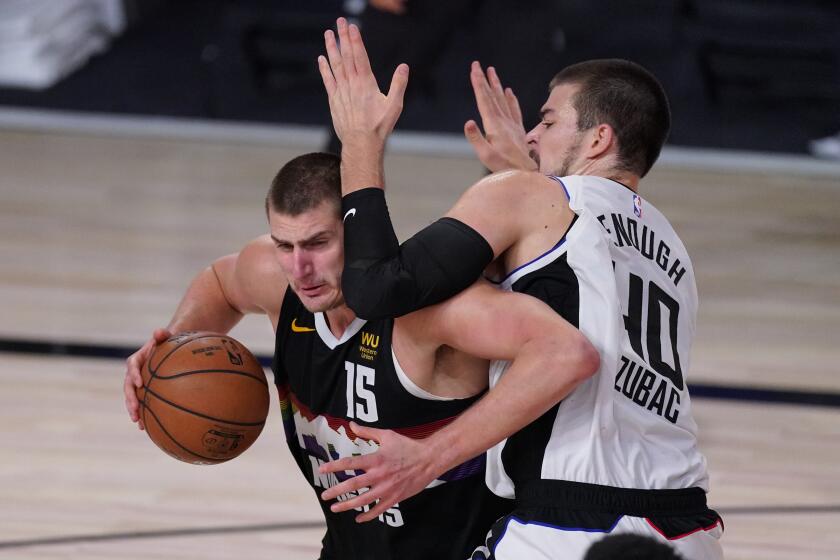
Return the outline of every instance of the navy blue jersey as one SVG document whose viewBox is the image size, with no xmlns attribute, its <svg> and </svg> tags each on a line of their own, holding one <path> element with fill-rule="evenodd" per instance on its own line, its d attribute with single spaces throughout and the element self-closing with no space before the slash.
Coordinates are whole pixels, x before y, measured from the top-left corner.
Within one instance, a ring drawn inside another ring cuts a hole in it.
<svg viewBox="0 0 840 560">
<path fill-rule="evenodd" d="M 351 419 L 361 425 L 394 430 L 411 438 L 423 438 L 446 425 L 477 400 L 479 396 L 462 399 L 440 399 L 424 393 L 407 379 L 392 351 L 393 319 L 369 322 L 356 318 L 338 340 L 330 331 L 324 313 L 309 313 L 291 289 L 286 291 L 278 324 L 273 367 L 280 397 L 282 414 L 288 445 L 299 467 L 316 494 L 356 474 L 351 472 L 323 475 L 317 471 L 320 465 L 334 459 L 376 451 L 376 444 L 358 437 L 348 428 Z M 485 458 L 483 454 L 442 475 L 419 494 L 393 506 L 376 520 L 362 524 L 354 522 L 358 511 L 335 513 L 319 498 L 327 523 L 321 559 L 363 559 L 464 558 L 482 541 L 493 522 L 511 509 L 510 502 L 494 496 L 484 485 Z"/>
</svg>

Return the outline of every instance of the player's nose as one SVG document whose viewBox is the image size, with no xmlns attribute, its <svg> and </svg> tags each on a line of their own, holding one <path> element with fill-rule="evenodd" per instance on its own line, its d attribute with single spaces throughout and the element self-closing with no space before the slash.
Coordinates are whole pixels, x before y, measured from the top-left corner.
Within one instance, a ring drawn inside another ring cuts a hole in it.
<svg viewBox="0 0 840 560">
<path fill-rule="evenodd" d="M 531 129 L 526 135 L 526 139 L 527 143 L 531 146 L 536 146 L 537 142 L 538 144 L 540 126 L 539 124 Z"/>
<path fill-rule="evenodd" d="M 303 279 L 312 274 L 313 268 L 311 259 L 305 250 L 300 250 L 296 248 L 293 253 L 293 273 L 296 279 Z"/>
</svg>

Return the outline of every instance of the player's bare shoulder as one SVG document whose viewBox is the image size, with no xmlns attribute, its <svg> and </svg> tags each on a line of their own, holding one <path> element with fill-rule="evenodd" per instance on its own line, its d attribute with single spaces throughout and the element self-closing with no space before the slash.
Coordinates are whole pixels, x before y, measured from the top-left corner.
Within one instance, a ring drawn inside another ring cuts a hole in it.
<svg viewBox="0 0 840 560">
<path fill-rule="evenodd" d="M 274 321 L 279 315 L 288 282 L 281 268 L 276 256 L 276 248 L 274 242 L 269 235 L 263 235 L 253 240 L 243 247 L 237 255 L 231 255 L 235 260 L 232 271 L 231 286 L 236 291 L 234 295 L 244 308 L 242 311 L 268 314 Z"/>
<path fill-rule="evenodd" d="M 508 271 L 512 270 L 530 261 L 554 247 L 565 235 L 576 216 L 569 206 L 568 195 L 560 182 L 539 172 L 523 171 L 505 171 L 488 177 L 491 189 L 498 190 L 500 202 L 498 211 L 513 214 L 517 229 L 516 237 L 502 256 L 503 268 Z"/>
<path fill-rule="evenodd" d="M 561 235 L 571 217 L 565 192 L 559 183 L 537 172 L 514 170 L 493 173 L 479 181 L 466 191 L 447 215 L 468 224 L 487 240 L 497 257 L 523 241 L 535 236 L 557 237 L 557 232 Z"/>
<path fill-rule="evenodd" d="M 536 171 L 514 170 L 507 170 L 489 174 L 471 186 L 464 194 L 462 198 L 478 197 L 497 204 L 512 204 L 517 206 L 526 201 L 534 198 L 541 199 L 553 196 L 557 185 L 552 179 Z"/>
</svg>

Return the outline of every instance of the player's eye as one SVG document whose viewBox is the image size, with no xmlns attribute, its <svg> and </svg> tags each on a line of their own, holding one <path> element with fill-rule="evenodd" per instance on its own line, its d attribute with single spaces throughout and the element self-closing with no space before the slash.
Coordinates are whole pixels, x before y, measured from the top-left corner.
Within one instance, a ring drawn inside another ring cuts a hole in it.
<svg viewBox="0 0 840 560">
<path fill-rule="evenodd" d="M 554 123 L 543 120 L 541 123 L 542 124 L 544 128 L 548 128 L 552 126 Z"/>
</svg>

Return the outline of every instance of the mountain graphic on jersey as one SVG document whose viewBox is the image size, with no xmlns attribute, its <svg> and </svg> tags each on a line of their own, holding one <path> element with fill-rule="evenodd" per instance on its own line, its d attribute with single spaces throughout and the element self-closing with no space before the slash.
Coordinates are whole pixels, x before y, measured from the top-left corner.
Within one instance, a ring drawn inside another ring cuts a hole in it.
<svg viewBox="0 0 840 560">
<path fill-rule="evenodd" d="M 314 485 L 326 489 L 362 472 L 338 473 L 325 475 L 318 472 L 319 465 L 344 457 L 374 453 L 378 448 L 378 443 L 358 437 L 350 428 L 348 420 L 323 414 L 315 414 L 286 387 L 280 391 L 281 412 L 288 441 L 296 441 L 308 457 L 312 468 L 312 481 Z M 467 461 L 442 474 L 426 487 L 431 488 L 447 482 L 463 479 L 478 474 L 484 467 L 486 455 L 482 454 Z M 395 429 L 397 433 L 413 439 L 423 439 L 449 424 L 456 417 L 451 417 L 421 425 Z"/>
</svg>

